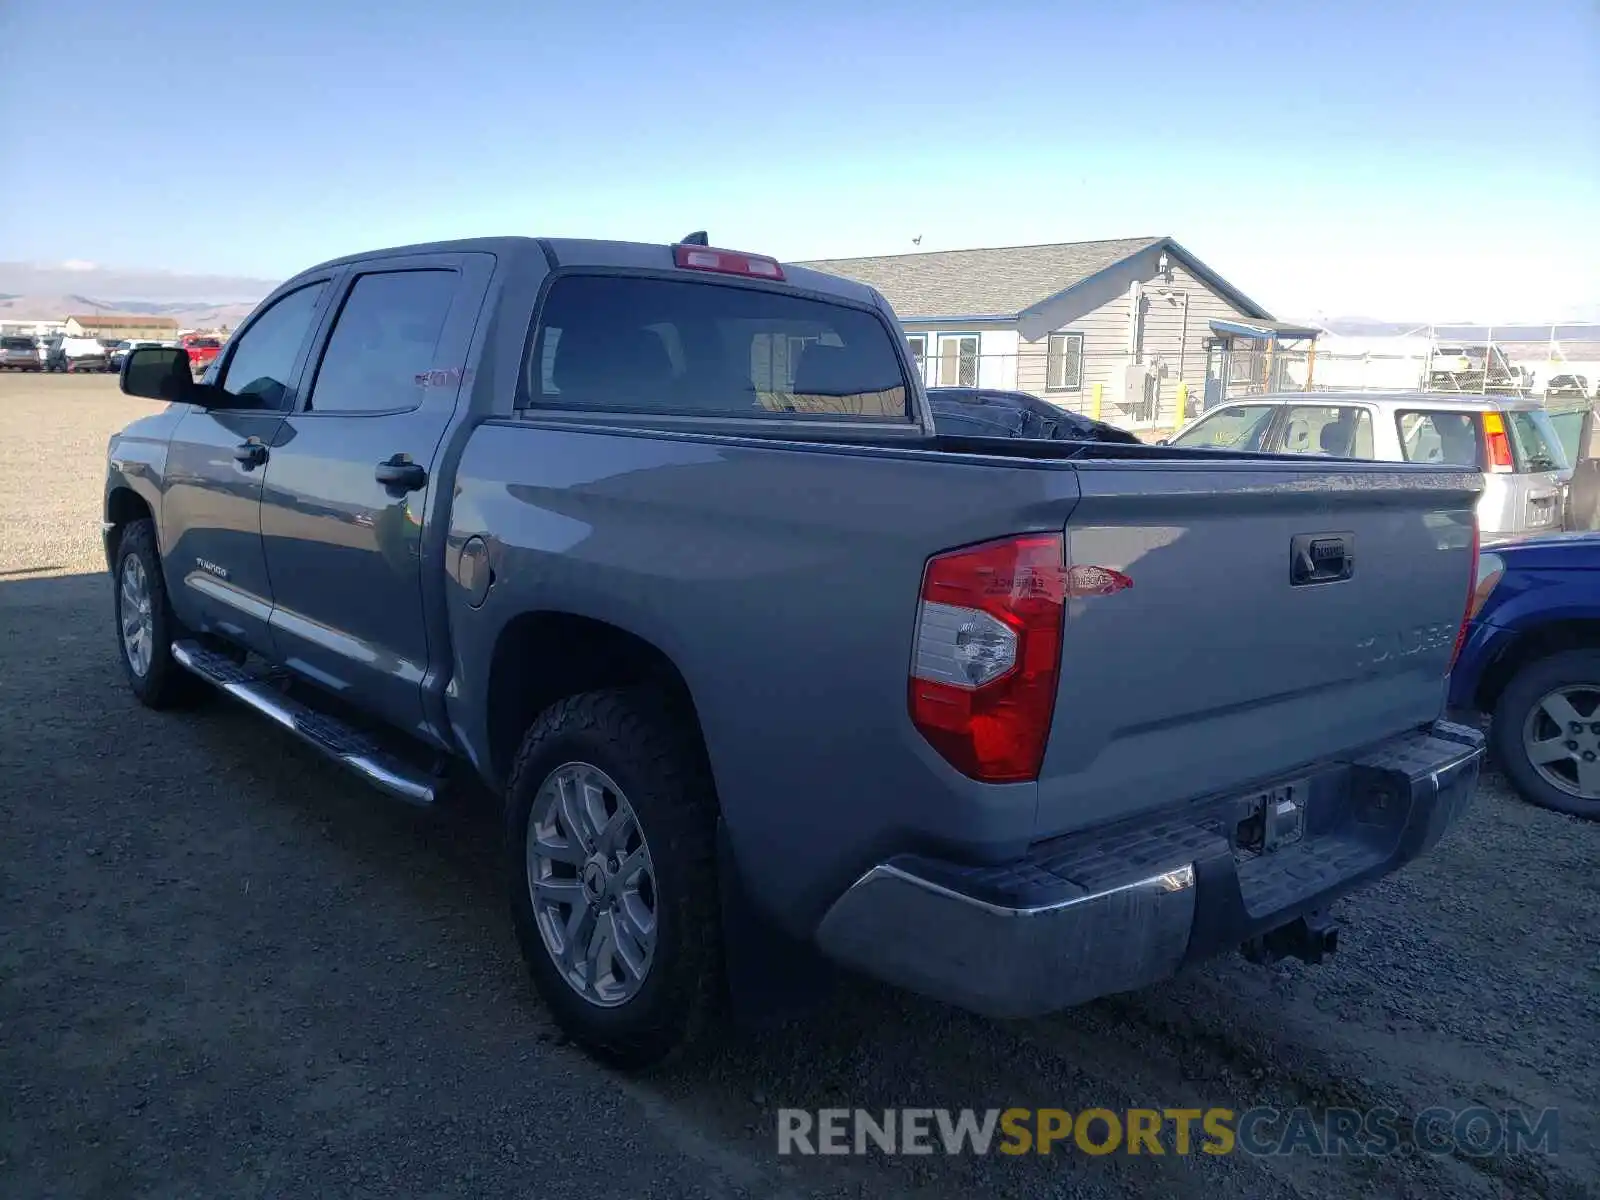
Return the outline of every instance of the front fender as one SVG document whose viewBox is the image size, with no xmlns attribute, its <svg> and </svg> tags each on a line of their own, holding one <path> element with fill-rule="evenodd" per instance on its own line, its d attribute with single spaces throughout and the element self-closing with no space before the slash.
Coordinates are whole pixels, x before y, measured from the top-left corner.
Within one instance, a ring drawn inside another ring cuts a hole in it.
<svg viewBox="0 0 1600 1200">
<path fill-rule="evenodd" d="M 1488 672 L 1511 653 L 1524 637 L 1560 623 L 1593 622 L 1600 627 L 1600 574 L 1587 571 L 1527 570 L 1508 575 L 1491 597 L 1491 603 L 1470 626 L 1450 682 L 1448 703 L 1451 709 L 1478 710 L 1478 693 Z"/>
<path fill-rule="evenodd" d="M 183 406 L 173 405 L 167 409 L 132 423 L 108 440 L 106 478 L 102 506 L 102 533 L 109 568 L 115 551 L 115 533 L 141 505 L 155 520 L 158 547 L 161 543 L 160 512 L 164 489 L 168 445 L 174 428 L 184 413 Z"/>
</svg>

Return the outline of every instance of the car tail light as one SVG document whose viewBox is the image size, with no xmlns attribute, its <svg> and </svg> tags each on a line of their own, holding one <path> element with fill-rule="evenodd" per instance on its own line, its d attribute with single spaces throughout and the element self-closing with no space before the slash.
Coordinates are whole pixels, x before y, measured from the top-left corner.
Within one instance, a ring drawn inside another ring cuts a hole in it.
<svg viewBox="0 0 1600 1200">
<path fill-rule="evenodd" d="M 1499 412 L 1485 412 L 1481 418 L 1485 441 L 1487 463 L 1486 469 L 1495 473 L 1507 473 L 1513 471 L 1514 467 L 1511 445 L 1503 418 Z"/>
<path fill-rule="evenodd" d="M 1480 539 L 1478 523 L 1474 516 L 1471 539 L 1471 565 L 1468 575 L 1468 587 L 1465 606 L 1446 672 L 1447 676 L 1453 670 L 1465 643 L 1470 623 L 1477 611 L 1479 591 L 1482 583 L 1480 571 Z M 1483 593 L 1485 598 L 1489 595 L 1486 589 Z M 1497 556 L 1490 555 L 1498 561 Z"/>
<path fill-rule="evenodd" d="M 783 281 L 784 274 L 778 262 L 770 257 L 681 243 L 675 247 L 675 264 L 681 268 Z"/>
<path fill-rule="evenodd" d="M 989 783 L 1037 780 L 1051 723 L 1058 683 L 1065 598 L 1069 589 L 1062 534 L 1019 536 L 957 550 L 931 558 L 924 572 L 909 687 L 909 710 L 914 725 L 943 758 L 968 777 Z M 1116 590 L 1115 579 L 1127 577 L 1101 569 L 1104 574 L 1084 580 L 1086 592 Z"/>
</svg>

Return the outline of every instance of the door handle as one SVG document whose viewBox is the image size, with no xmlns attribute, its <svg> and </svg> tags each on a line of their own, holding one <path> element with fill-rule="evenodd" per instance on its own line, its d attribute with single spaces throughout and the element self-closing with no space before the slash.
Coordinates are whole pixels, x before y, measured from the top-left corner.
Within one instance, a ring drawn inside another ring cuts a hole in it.
<svg viewBox="0 0 1600 1200">
<path fill-rule="evenodd" d="M 265 445 L 254 441 L 248 441 L 235 447 L 233 456 L 247 471 L 268 461 L 268 450 Z"/>
<path fill-rule="evenodd" d="M 427 482 L 427 472 L 422 466 L 408 460 L 402 454 L 397 454 L 378 464 L 375 471 L 375 480 L 387 488 L 402 491 L 415 491 L 425 486 Z"/>
<path fill-rule="evenodd" d="M 1295 535 L 1291 541 L 1291 587 L 1348 580 L 1352 577 L 1354 565 L 1354 534 L 1350 532 Z"/>
</svg>

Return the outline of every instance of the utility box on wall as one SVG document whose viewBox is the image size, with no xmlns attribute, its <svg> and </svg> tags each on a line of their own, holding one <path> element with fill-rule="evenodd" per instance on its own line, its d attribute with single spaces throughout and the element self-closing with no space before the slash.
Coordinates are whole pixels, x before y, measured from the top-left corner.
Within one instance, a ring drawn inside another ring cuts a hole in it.
<svg viewBox="0 0 1600 1200">
<path fill-rule="evenodd" d="M 1120 393 L 1116 401 L 1131 422 L 1150 423 L 1156 418 L 1159 393 L 1159 379 L 1155 370 L 1148 364 L 1129 364 L 1122 369 L 1120 380 Z"/>
</svg>

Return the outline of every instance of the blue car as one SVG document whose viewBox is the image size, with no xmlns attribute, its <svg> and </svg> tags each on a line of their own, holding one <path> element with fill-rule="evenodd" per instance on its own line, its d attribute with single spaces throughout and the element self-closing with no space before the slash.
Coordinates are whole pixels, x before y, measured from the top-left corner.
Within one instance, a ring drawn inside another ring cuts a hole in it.
<svg viewBox="0 0 1600 1200">
<path fill-rule="evenodd" d="M 1468 629 L 1450 681 L 1449 704 L 1453 710 L 1492 715 L 1491 749 L 1512 784 L 1525 799 L 1539 806 L 1587 819 L 1600 819 L 1600 534 L 1586 532 L 1555 535 L 1495 546 L 1481 555 Z"/>
</svg>

